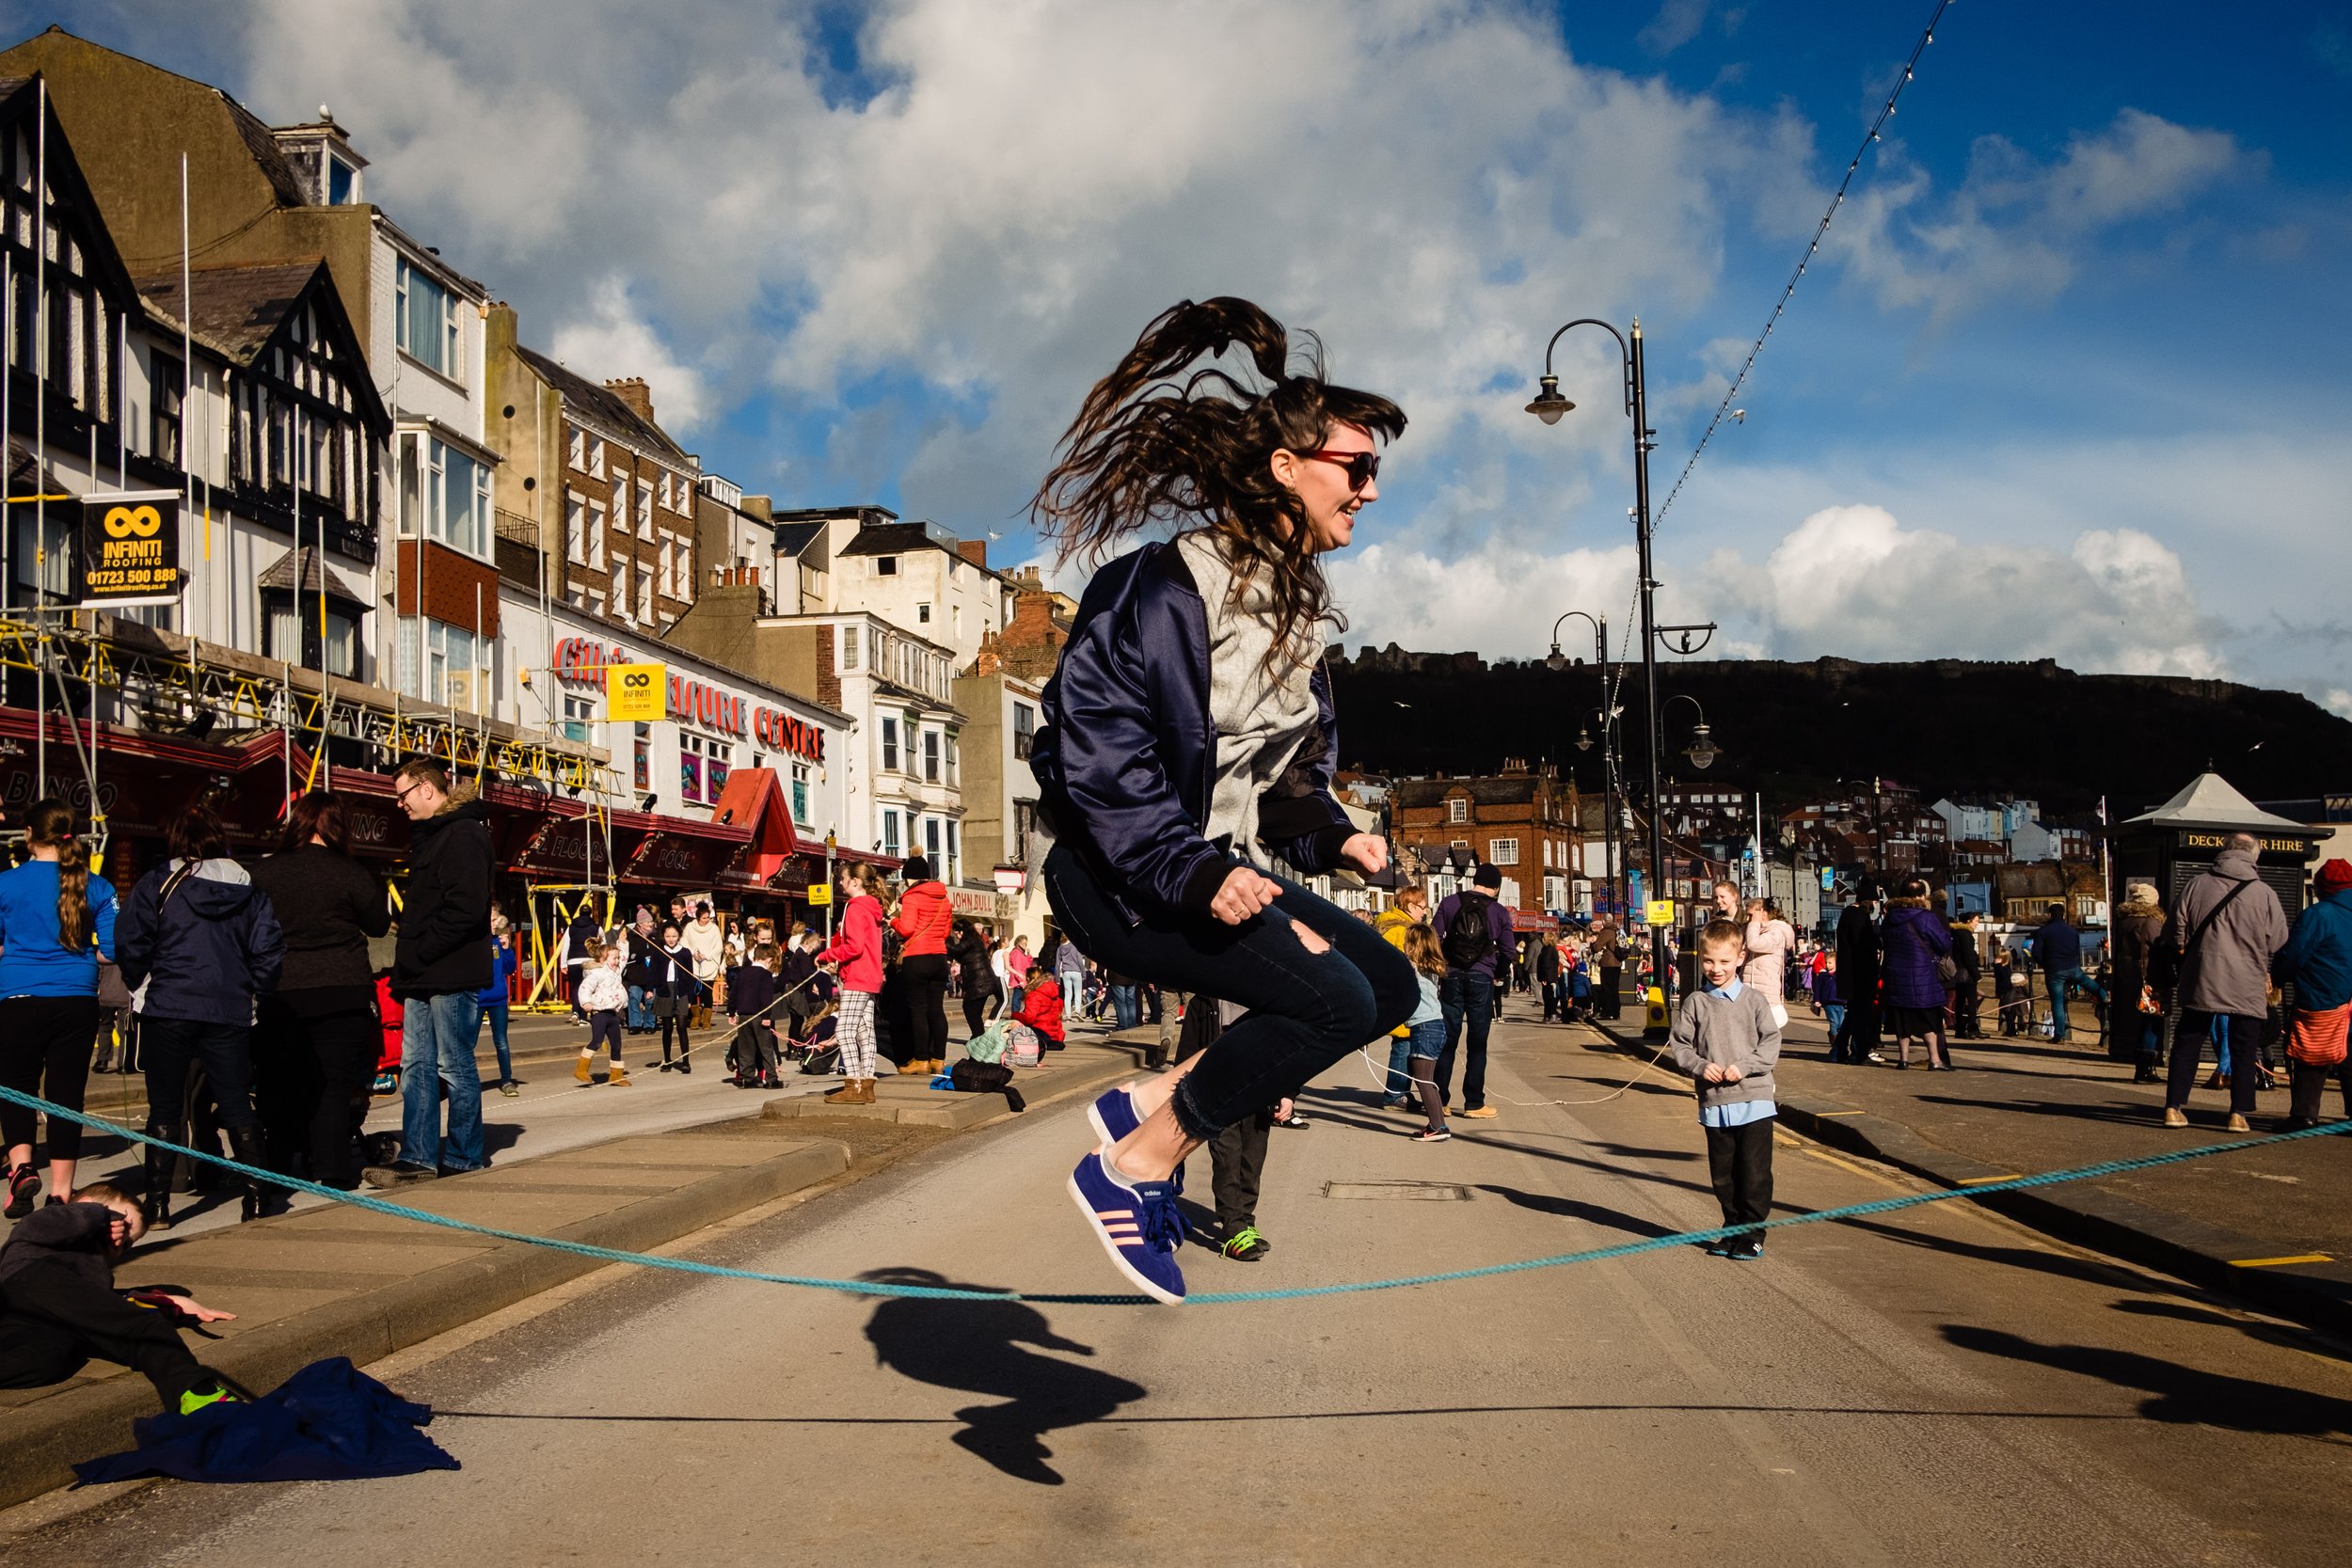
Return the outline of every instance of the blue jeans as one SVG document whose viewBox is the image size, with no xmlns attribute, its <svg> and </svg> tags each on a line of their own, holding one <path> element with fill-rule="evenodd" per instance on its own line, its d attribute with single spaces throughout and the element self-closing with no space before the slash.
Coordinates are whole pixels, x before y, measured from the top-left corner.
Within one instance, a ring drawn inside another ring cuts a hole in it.
<svg viewBox="0 0 2352 1568">
<path fill-rule="evenodd" d="M 1468 1049 L 1463 1070 L 1463 1102 L 1466 1110 L 1477 1110 L 1485 1105 L 1485 1075 L 1493 1006 L 1495 980 L 1482 970 L 1449 970 L 1439 986 L 1446 1037 L 1436 1073 L 1441 1103 L 1451 1103 L 1451 1085 L 1457 1051 L 1467 1024 Z"/>
<path fill-rule="evenodd" d="M 1140 1021 L 1140 1004 L 1136 988 L 1132 985 L 1114 985 L 1109 988 L 1115 1017 L 1115 1027 L 1121 1031 L 1136 1027 Z"/>
<path fill-rule="evenodd" d="M 1836 1060 L 1836 1037 L 1844 1030 L 1847 1012 L 1845 1005 L 1838 1003 L 1823 1003 L 1822 1007 L 1823 1017 L 1832 1038 L 1832 1057 Z"/>
<path fill-rule="evenodd" d="M 2104 1003 L 2106 994 L 2102 987 L 2078 966 L 2070 970 L 2046 972 L 2046 980 L 2050 996 L 2055 1040 L 2062 1044 L 2071 1038 L 2071 1026 L 2066 1006 L 2070 992 L 2077 989 L 2090 992 Z"/>
<path fill-rule="evenodd" d="M 499 1069 L 499 1083 L 503 1084 L 513 1080 L 508 1029 L 509 1025 L 510 1003 L 502 1001 L 484 1006 L 484 1013 L 489 1024 Z"/>
<path fill-rule="evenodd" d="M 475 1060 L 482 1004 L 469 990 L 407 999 L 405 1005 L 402 1056 L 403 1132 L 401 1158 L 405 1163 L 454 1172 L 482 1168 L 486 1164 L 481 1118 L 481 1085 Z M 446 1148 L 441 1134 L 439 1102 L 444 1085 L 450 1101 Z"/>
<path fill-rule="evenodd" d="M 1355 916 L 1287 880 L 1273 906 L 1235 927 L 1198 914 L 1165 914 L 1133 923 L 1113 905 L 1088 860 L 1066 841 L 1050 851 L 1043 868 L 1043 882 L 1057 920 L 1081 948 L 1112 971 L 1184 992 L 1230 1001 L 1249 1009 L 1202 1052 L 1194 1069 L 1182 1080 L 1171 1103 L 1185 1133 L 1204 1141 L 1290 1095 L 1365 1042 L 1387 1033 L 1412 1013 L 1419 989 L 1404 955 Z M 1326 950 L 1312 953 L 1300 938 L 1301 927 L 1317 934 Z"/>
<path fill-rule="evenodd" d="M 1074 1021 L 1086 1014 L 1086 978 L 1084 970 L 1066 970 L 1059 973 L 1058 979 L 1062 994 L 1065 1021 Z"/>
<path fill-rule="evenodd" d="M 1430 1025 L 1416 1025 L 1404 1036 L 1391 1036 L 1388 1066 L 1384 1085 L 1384 1097 L 1394 1100 L 1405 1100 L 1412 1094 L 1412 1081 L 1409 1070 L 1409 1059 L 1414 1037 Z M 1438 1049 L 1442 1049 L 1442 1022 L 1437 1020 Z"/>
<path fill-rule="evenodd" d="M 656 1025 L 649 998 L 650 994 L 644 987 L 630 984 L 628 988 L 628 1000 L 626 1025 L 631 1031 L 651 1031 Z"/>
</svg>

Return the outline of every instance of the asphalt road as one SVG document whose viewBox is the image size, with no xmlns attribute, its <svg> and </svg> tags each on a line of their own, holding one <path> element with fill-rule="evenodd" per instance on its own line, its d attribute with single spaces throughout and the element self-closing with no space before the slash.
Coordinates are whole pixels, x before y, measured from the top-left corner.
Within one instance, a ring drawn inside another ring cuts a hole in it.
<svg viewBox="0 0 2352 1568">
<path fill-rule="evenodd" d="M 397 1386 L 442 1412 L 432 1429 L 465 1469 L 388 1482 L 144 1490 L 0 1544 L 8 1562 L 363 1566 L 419 1556 L 453 1562 L 1267 1563 L 1508 1562 L 1994 1564 L 2332 1563 L 2341 1560 L 2352 1423 L 2352 1367 L 2341 1348 L 1949 1202 L 1867 1222 L 1780 1232 L 1762 1263 L 1740 1264 L 1684 1250 L 1457 1285 L 1253 1307 L 1089 1308 L 909 1303 L 636 1275 L 402 1370 Z M 1276 1134 L 1260 1218 L 1277 1251 L 1255 1266 L 1192 1252 L 1195 1289 L 1279 1287 L 1453 1268 L 1716 1223 L 1689 1098 L 1653 1076 L 1601 1104 L 1509 1103 L 1599 1099 L 1633 1064 L 1576 1048 L 1574 1033 L 1518 1023 L 1498 1032 L 1501 1116 L 1439 1147 L 1406 1144 L 1402 1117 L 1372 1109 L 1352 1059 L 1310 1097 L 1311 1130 Z M 1049 1291 L 1120 1289 L 1060 1191 L 1088 1134 L 1074 1104 L 941 1146 L 882 1175 L 716 1239 L 705 1257 L 830 1276 L 870 1271 Z M 1904 1180 L 1782 1136 L 1776 1162 L 1783 1212 L 1890 1196 Z"/>
</svg>

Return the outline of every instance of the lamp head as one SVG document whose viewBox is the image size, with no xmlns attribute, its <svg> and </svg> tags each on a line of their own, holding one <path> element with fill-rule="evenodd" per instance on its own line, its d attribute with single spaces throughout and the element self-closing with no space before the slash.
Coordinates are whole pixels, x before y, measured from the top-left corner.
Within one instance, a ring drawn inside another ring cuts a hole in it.
<svg viewBox="0 0 2352 1568">
<path fill-rule="evenodd" d="M 1547 666 L 1551 670 L 1556 672 L 1565 668 L 1568 662 L 1558 644 L 1555 641 L 1550 646 L 1549 652 L 1546 659 Z"/>
<path fill-rule="evenodd" d="M 1526 411 L 1534 415 L 1548 425 L 1556 424 L 1565 414 L 1574 408 L 1574 404 L 1561 395 L 1557 375 L 1546 374 L 1539 377 L 1539 396 L 1526 406 Z"/>
<path fill-rule="evenodd" d="M 1589 726 L 1584 726 L 1580 729 L 1580 734 L 1575 743 L 1579 752 L 1588 752 L 1594 743 L 1589 732 Z"/>
<path fill-rule="evenodd" d="M 1687 750 L 1686 754 L 1694 767 L 1703 770 L 1709 767 L 1719 753 L 1711 739 L 1708 726 L 1703 722 L 1694 726 L 1692 744 Z"/>
</svg>

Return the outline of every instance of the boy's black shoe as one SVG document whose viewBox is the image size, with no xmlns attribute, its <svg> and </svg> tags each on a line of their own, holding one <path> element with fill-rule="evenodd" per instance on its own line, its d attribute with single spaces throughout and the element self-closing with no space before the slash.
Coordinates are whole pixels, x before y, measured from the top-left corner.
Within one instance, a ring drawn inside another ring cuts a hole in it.
<svg viewBox="0 0 2352 1568">
<path fill-rule="evenodd" d="M 1745 1261 L 1759 1260 L 1763 1255 L 1763 1241 L 1759 1238 L 1751 1237 L 1737 1242 L 1729 1245 L 1723 1255 L 1733 1260 Z"/>
<path fill-rule="evenodd" d="M 1253 1226 L 1246 1227 L 1223 1243 L 1219 1249 L 1223 1255 L 1230 1259 L 1252 1262 L 1262 1260 L 1271 1250 L 1270 1244 Z"/>
</svg>

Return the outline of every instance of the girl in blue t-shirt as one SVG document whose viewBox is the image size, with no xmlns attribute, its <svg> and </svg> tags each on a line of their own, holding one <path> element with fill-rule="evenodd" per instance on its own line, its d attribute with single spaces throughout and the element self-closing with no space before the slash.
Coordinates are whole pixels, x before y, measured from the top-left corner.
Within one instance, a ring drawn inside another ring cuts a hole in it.
<svg viewBox="0 0 2352 1568">
<path fill-rule="evenodd" d="M 117 903 L 111 885 L 90 877 L 70 807 L 47 798 L 34 804 L 25 818 L 30 860 L 0 875 L 0 1085 L 80 1112 L 99 1020 L 98 984 L 100 958 L 113 958 Z M 36 1112 L 11 1101 L 0 1104 L 0 1137 L 7 1145 L 5 1217 L 14 1221 L 30 1212 L 40 1195 L 40 1179 L 33 1164 Z M 75 1121 L 53 1120 L 48 1127 L 49 1204 L 71 1200 L 83 1130 Z"/>
</svg>

